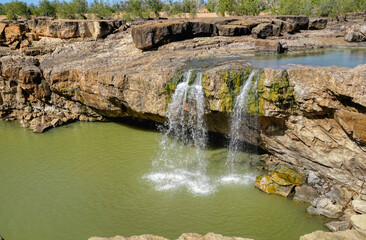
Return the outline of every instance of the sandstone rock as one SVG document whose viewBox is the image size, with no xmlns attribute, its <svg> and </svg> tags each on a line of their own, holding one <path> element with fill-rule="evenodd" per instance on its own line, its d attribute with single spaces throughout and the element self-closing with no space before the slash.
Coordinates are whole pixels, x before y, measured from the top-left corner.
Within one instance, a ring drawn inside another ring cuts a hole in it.
<svg viewBox="0 0 366 240">
<path fill-rule="evenodd" d="M 290 22 L 296 24 L 294 30 L 297 31 L 303 30 L 307 30 L 309 25 L 309 19 L 307 16 L 295 15 L 285 15 L 281 16 L 277 16 L 276 18 L 281 20 Z"/>
<path fill-rule="evenodd" d="M 351 217 L 351 223 L 354 228 L 360 233 L 363 234 L 364 238 L 366 238 L 366 214 L 363 214 L 359 215 L 355 215 Z"/>
<path fill-rule="evenodd" d="M 222 36 L 235 36 L 250 35 L 251 31 L 251 29 L 246 26 L 236 25 L 219 25 L 218 27 L 219 35 Z"/>
<path fill-rule="evenodd" d="M 34 41 L 38 41 L 39 39 L 39 35 L 35 33 L 30 32 L 26 32 L 28 33 L 25 33 L 26 38 L 31 42 Z"/>
<path fill-rule="evenodd" d="M 325 224 L 332 232 L 344 231 L 350 228 L 351 226 L 350 222 L 346 221 L 332 221 Z"/>
<path fill-rule="evenodd" d="M 242 26 L 246 28 L 250 31 L 261 23 L 261 21 L 255 20 L 244 19 L 242 20 L 233 21 L 227 24 L 229 25 Z"/>
<path fill-rule="evenodd" d="M 132 37 L 136 47 L 143 50 L 154 48 L 173 41 L 182 40 L 200 36 L 211 36 L 218 35 L 218 31 L 216 25 L 208 23 L 200 22 L 179 22 L 152 23 L 136 26 L 132 29 Z"/>
<path fill-rule="evenodd" d="M 333 232 L 315 231 L 315 232 L 304 235 L 300 237 L 300 240 L 345 240 L 362 239 L 365 237 L 355 230 L 345 230 L 347 231 Z"/>
<path fill-rule="evenodd" d="M 18 47 L 23 48 L 28 47 L 30 44 L 31 43 L 27 40 L 23 40 L 20 44 L 20 46 Z"/>
<path fill-rule="evenodd" d="M 319 177 L 318 177 L 314 171 L 309 171 L 308 177 L 307 180 L 308 184 L 312 185 L 313 187 L 316 183 L 317 185 L 320 181 Z"/>
<path fill-rule="evenodd" d="M 265 53 L 280 53 L 284 52 L 284 50 L 280 42 L 279 41 L 269 40 L 256 40 L 255 43 L 255 50 L 256 52 Z"/>
<path fill-rule="evenodd" d="M 163 237 L 156 236 L 147 234 L 144 235 L 136 236 L 126 237 L 120 236 L 110 237 L 112 238 L 95 237 L 89 238 L 89 240 L 169 240 Z"/>
<path fill-rule="evenodd" d="M 13 26 L 6 27 L 5 30 L 5 35 L 6 41 L 9 45 L 14 42 L 17 41 L 21 41 L 22 37 L 23 32 L 24 34 L 25 29 L 24 25 L 11 25 Z"/>
<path fill-rule="evenodd" d="M 307 212 L 311 215 L 323 215 L 329 218 L 337 218 L 341 216 L 343 210 L 341 205 L 332 202 L 331 199 L 322 197 L 323 198 L 317 198 L 313 200 L 312 205 L 314 206 L 310 206 L 307 210 Z"/>
<path fill-rule="evenodd" d="M 5 33 L 4 31 L 7 26 L 7 23 L 4 23 L 0 22 L 0 41 L 5 40 Z M 1 41 L 0 44 L 1 46 Z"/>
<path fill-rule="evenodd" d="M 272 173 L 272 176 L 273 180 L 275 175 L 276 177 L 277 178 L 281 178 L 282 180 L 282 181 L 295 185 L 301 185 L 305 183 L 302 174 L 296 171 L 285 166 L 283 166 L 279 168 L 275 170 L 276 171 Z"/>
<path fill-rule="evenodd" d="M 9 45 L 9 47 L 11 50 L 15 50 L 15 49 L 19 48 L 20 44 L 20 41 L 14 41 L 13 43 Z"/>
<path fill-rule="evenodd" d="M 315 19 L 310 19 L 308 28 L 310 29 L 308 30 L 317 30 L 326 28 L 328 21 L 326 18 L 317 18 Z"/>
<path fill-rule="evenodd" d="M 361 42 L 366 41 L 366 36 L 358 32 L 353 31 L 348 33 L 344 36 L 345 41 L 350 42 Z"/>
<path fill-rule="evenodd" d="M 345 110 L 340 110 L 335 113 L 335 118 L 348 134 L 354 139 L 361 144 L 366 144 L 366 115 L 361 113 L 347 111 Z"/>
<path fill-rule="evenodd" d="M 275 36 L 273 35 L 278 34 L 279 28 L 278 26 L 268 23 L 264 23 L 260 24 L 252 30 L 252 33 L 255 37 L 260 38 L 265 38 L 271 36 Z M 275 28 L 273 27 L 276 26 Z"/>
<path fill-rule="evenodd" d="M 176 240 L 251 240 L 247 238 L 237 237 L 229 237 L 223 236 L 219 234 L 209 233 L 203 236 L 199 234 L 195 233 L 184 233 Z M 117 236 L 110 238 L 94 237 L 88 239 L 90 240 L 169 240 L 165 238 L 157 236 L 149 235 L 143 235 L 139 236 L 133 236 L 129 237 Z"/>
<path fill-rule="evenodd" d="M 257 176 L 255 183 L 255 187 L 267 193 L 272 194 L 277 194 L 285 197 L 289 196 L 293 188 L 293 185 L 287 186 L 282 186 L 274 182 L 271 176 L 265 175 L 262 177 Z"/>
<path fill-rule="evenodd" d="M 360 200 L 360 199 L 358 200 L 353 200 L 352 203 L 352 207 L 355 212 L 363 214 L 366 214 L 366 201 Z"/>
<path fill-rule="evenodd" d="M 318 195 L 317 190 L 312 187 L 308 185 L 304 185 L 300 186 L 296 186 L 295 188 L 295 192 L 294 199 L 301 202 L 306 202 L 311 203 Z"/>
<path fill-rule="evenodd" d="M 49 37 L 67 39 L 81 37 L 92 37 L 93 39 L 97 39 L 105 36 L 113 32 L 113 30 L 117 29 L 126 21 L 118 20 L 113 21 L 111 20 L 53 20 L 40 18 L 28 21 L 29 28 L 32 32 L 41 36 L 45 36 Z"/>
</svg>

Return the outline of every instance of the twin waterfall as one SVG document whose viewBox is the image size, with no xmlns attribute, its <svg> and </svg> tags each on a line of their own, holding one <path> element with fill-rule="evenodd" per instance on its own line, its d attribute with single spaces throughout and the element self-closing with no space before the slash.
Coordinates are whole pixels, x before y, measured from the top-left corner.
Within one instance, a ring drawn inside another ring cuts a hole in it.
<svg viewBox="0 0 366 240">
<path fill-rule="evenodd" d="M 254 176 L 236 172 L 235 163 L 240 162 L 240 150 L 246 149 L 242 142 L 238 140 L 243 126 L 248 118 L 247 114 L 246 105 L 249 92 L 255 85 L 253 79 L 256 73 L 254 69 L 245 82 L 236 100 L 230 120 L 230 130 L 226 169 L 220 176 L 210 176 L 207 172 L 208 167 L 207 152 L 208 133 L 204 118 L 205 110 L 205 101 L 204 92 L 202 86 L 202 73 L 191 70 L 184 72 L 183 81 L 177 85 L 174 93 L 172 97 L 172 101 L 168 106 L 167 116 L 168 120 L 162 130 L 163 134 L 158 157 L 153 162 L 153 167 L 152 172 L 144 176 L 143 178 L 154 184 L 155 188 L 160 191 L 164 191 L 183 188 L 195 195 L 205 195 L 216 191 L 217 187 L 221 184 L 235 183 L 246 184 L 253 180 Z"/>
</svg>

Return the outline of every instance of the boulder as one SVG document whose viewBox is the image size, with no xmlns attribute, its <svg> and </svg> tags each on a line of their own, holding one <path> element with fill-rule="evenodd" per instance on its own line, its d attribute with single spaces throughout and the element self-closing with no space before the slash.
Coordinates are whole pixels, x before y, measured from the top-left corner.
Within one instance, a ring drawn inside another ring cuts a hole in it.
<svg viewBox="0 0 366 240">
<path fill-rule="evenodd" d="M 262 177 L 258 176 L 256 179 L 255 183 L 255 187 L 269 194 L 275 194 L 287 197 L 290 195 L 293 188 L 293 185 L 290 185 L 282 186 L 273 181 L 273 179 L 271 176 L 265 175 Z"/>
<path fill-rule="evenodd" d="M 255 43 L 255 51 L 261 53 L 280 53 L 284 52 L 284 49 L 279 41 L 271 40 L 256 40 Z"/>
<path fill-rule="evenodd" d="M 317 30 L 326 28 L 328 22 L 327 18 L 313 18 L 309 20 L 309 24 L 308 29 L 311 30 Z"/>
<path fill-rule="evenodd" d="M 360 215 L 353 215 L 350 220 L 353 227 L 360 233 L 364 235 L 364 238 L 366 238 L 366 214 L 362 214 Z"/>
<path fill-rule="evenodd" d="M 333 232 L 315 231 L 315 232 L 304 235 L 300 237 L 300 240 L 349 240 L 364 239 L 364 238 L 360 233 L 355 230 L 345 230 L 347 231 Z"/>
<path fill-rule="evenodd" d="M 271 36 L 278 36 L 280 33 L 280 27 L 276 25 L 269 23 L 263 23 L 261 24 L 260 24 L 252 30 L 252 35 L 253 35 L 258 38 L 265 38 Z"/>
<path fill-rule="evenodd" d="M 360 199 L 357 199 L 352 201 L 352 207 L 355 212 L 363 214 L 366 214 L 366 201 L 364 201 Z"/>
<path fill-rule="evenodd" d="M 293 33 L 295 30 L 295 24 L 287 21 L 283 21 L 279 19 L 273 19 L 272 22 L 274 24 L 280 28 L 280 32 L 291 33 Z"/>
<path fill-rule="evenodd" d="M 301 202 L 306 202 L 311 203 L 318 195 L 316 189 L 308 185 L 303 185 L 301 186 L 296 186 L 295 188 L 295 192 L 294 199 Z"/>
<path fill-rule="evenodd" d="M 246 26 L 236 25 L 219 25 L 218 27 L 219 35 L 222 36 L 235 36 L 250 35 L 251 31 L 251 29 Z"/>
<path fill-rule="evenodd" d="M 170 42 L 182 40 L 197 37 L 209 36 L 218 35 L 218 31 L 216 25 L 208 23 L 195 21 L 196 22 L 186 22 L 177 21 L 173 22 L 155 23 L 151 23 L 135 26 L 132 30 L 132 37 L 136 47 L 140 49 L 145 50 L 158 47 L 162 45 Z"/>
<path fill-rule="evenodd" d="M 332 221 L 325 224 L 332 232 L 344 231 L 350 228 L 351 226 L 350 222 L 346 221 Z"/>
<path fill-rule="evenodd" d="M 310 206 L 307 210 L 307 213 L 311 215 L 321 215 L 325 216 L 329 218 L 336 218 L 340 217 L 343 211 L 343 207 L 339 204 L 332 202 L 331 199 L 325 197 L 321 197 L 313 200 L 312 205 L 314 206 Z"/>
<path fill-rule="evenodd" d="M 300 15 L 283 15 L 281 16 L 277 16 L 276 19 L 279 19 L 283 21 L 287 21 L 295 24 L 295 29 L 293 30 L 298 31 L 303 30 L 307 30 L 309 25 L 309 17 Z"/>
<path fill-rule="evenodd" d="M 345 36 L 345 38 L 344 36 L 345 41 L 350 42 L 361 42 L 366 41 L 366 36 L 359 32 L 354 31 L 350 31 L 352 32 L 348 32 Z"/>
<path fill-rule="evenodd" d="M 25 30 L 25 26 L 23 25 L 11 25 L 13 26 L 6 27 L 5 30 L 5 37 L 7 44 L 11 45 L 10 44 L 16 41 L 21 41 L 22 37 L 23 34 Z"/>
</svg>

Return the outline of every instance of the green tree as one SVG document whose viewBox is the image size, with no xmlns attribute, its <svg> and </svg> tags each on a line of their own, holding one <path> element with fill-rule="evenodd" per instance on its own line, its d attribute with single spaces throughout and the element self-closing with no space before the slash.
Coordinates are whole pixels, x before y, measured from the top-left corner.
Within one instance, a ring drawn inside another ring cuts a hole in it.
<svg viewBox="0 0 366 240">
<path fill-rule="evenodd" d="M 4 7 L 5 12 L 8 19 L 9 20 L 15 20 L 20 16 L 25 18 L 29 18 L 30 14 L 30 12 L 25 2 L 18 1 L 14 1 L 5 4 Z"/>
<path fill-rule="evenodd" d="M 150 13 L 149 12 L 147 8 L 145 3 L 141 0 L 128 0 L 127 2 L 126 13 L 127 13 L 133 18 L 144 18 L 148 17 Z"/>
<path fill-rule="evenodd" d="M 56 7 L 56 2 L 51 2 L 48 0 L 41 0 L 38 4 L 38 14 L 44 16 L 48 16 L 55 17 L 56 15 L 57 5 Z M 33 15 L 36 10 L 35 8 L 32 13 Z M 35 15 L 37 15 L 36 13 Z"/>
<path fill-rule="evenodd" d="M 86 18 L 85 15 L 88 11 L 88 4 L 86 0 L 74 0 L 70 3 L 74 6 L 72 6 L 75 13 L 80 15 L 81 17 L 85 19 Z"/>
<path fill-rule="evenodd" d="M 183 0 L 183 12 L 185 13 L 189 13 L 191 18 L 192 18 L 196 17 L 197 11 L 197 2 L 194 0 Z"/>
<path fill-rule="evenodd" d="M 146 3 L 149 9 L 155 14 L 156 18 L 159 18 L 159 13 L 163 8 L 164 5 L 163 4 L 161 1 L 162 0 L 146 0 Z"/>
<path fill-rule="evenodd" d="M 278 13 L 282 15 L 298 15 L 301 13 L 302 5 L 302 1 L 300 0 L 280 0 L 279 2 L 279 6 Z"/>
<path fill-rule="evenodd" d="M 234 13 L 235 13 L 235 9 L 238 5 L 238 3 L 234 0 L 218 0 L 217 8 L 216 12 L 221 15 L 224 16 L 225 16 L 225 13 L 227 13 L 231 15 Z"/>
<path fill-rule="evenodd" d="M 112 8 L 109 4 L 109 2 L 105 2 L 102 0 L 94 0 L 90 8 L 90 12 L 95 14 L 97 17 L 102 19 L 111 17 L 113 13 Z"/>
<path fill-rule="evenodd" d="M 65 1 L 59 2 L 57 3 L 56 8 L 56 12 L 58 17 L 64 19 L 74 19 L 75 17 L 75 10 L 73 4 L 70 3 Z"/>
<path fill-rule="evenodd" d="M 210 13 L 211 11 L 211 13 L 216 11 L 217 1 L 215 0 L 208 0 L 207 5 L 206 3 L 206 8 Z"/>
<path fill-rule="evenodd" d="M 239 6 L 233 11 L 238 15 L 258 15 L 262 9 L 260 0 L 239 0 Z"/>
<path fill-rule="evenodd" d="M 172 0 L 168 0 L 168 5 L 167 3 L 166 7 L 167 5 L 166 10 L 168 16 L 178 16 L 182 15 L 183 11 L 183 5 L 182 3 L 177 1 L 173 2 Z"/>
<path fill-rule="evenodd" d="M 0 15 L 6 15 L 5 8 L 4 9 L 4 4 L 0 3 Z"/>
</svg>

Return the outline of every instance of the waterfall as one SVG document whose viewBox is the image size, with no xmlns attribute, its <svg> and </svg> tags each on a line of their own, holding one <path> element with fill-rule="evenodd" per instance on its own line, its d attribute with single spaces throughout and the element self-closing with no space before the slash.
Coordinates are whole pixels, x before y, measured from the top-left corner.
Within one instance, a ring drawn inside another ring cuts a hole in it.
<svg viewBox="0 0 366 240">
<path fill-rule="evenodd" d="M 253 132 L 252 128 L 257 125 L 257 121 L 256 117 L 251 115 L 247 113 L 248 103 L 250 91 L 256 91 L 256 81 L 252 80 L 257 76 L 257 71 L 253 70 L 250 74 L 248 78 L 242 88 L 238 96 L 236 97 L 232 113 L 231 114 L 230 119 L 228 154 L 226 164 L 228 172 L 226 176 L 222 177 L 221 181 L 225 183 L 247 183 L 249 178 L 253 177 L 246 174 L 241 174 L 237 173 L 235 165 L 241 162 L 243 158 L 242 150 L 249 150 L 250 146 L 240 139 L 246 139 L 246 141 L 254 145 L 256 144 L 256 137 L 251 133 Z M 252 157 L 250 155 L 245 157 Z"/>
<path fill-rule="evenodd" d="M 185 188 L 189 191 L 195 194 L 207 194 L 215 190 L 206 174 L 207 162 L 204 151 L 207 146 L 207 130 L 204 118 L 204 92 L 202 86 L 202 73 L 198 71 L 192 84 L 193 72 L 194 71 L 190 70 L 184 73 L 184 81 L 178 84 L 172 98 L 172 102 L 168 105 L 167 116 L 168 120 L 165 125 L 165 129 L 163 132 L 162 140 L 160 144 L 161 148 L 158 158 L 153 161 L 153 173 L 149 174 L 145 176 L 149 181 L 155 184 L 157 190 L 168 190 L 180 188 Z"/>
</svg>

